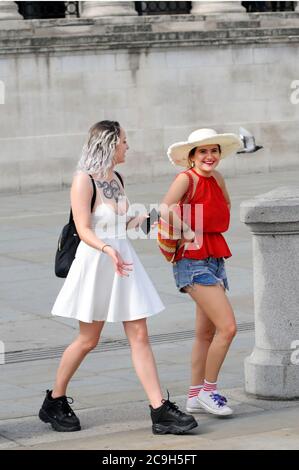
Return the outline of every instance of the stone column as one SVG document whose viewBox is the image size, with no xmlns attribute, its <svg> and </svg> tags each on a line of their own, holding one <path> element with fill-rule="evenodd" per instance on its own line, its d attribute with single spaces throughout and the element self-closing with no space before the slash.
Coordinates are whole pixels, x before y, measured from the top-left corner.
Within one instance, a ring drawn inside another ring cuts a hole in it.
<svg viewBox="0 0 299 470">
<path fill-rule="evenodd" d="M 299 398 L 299 187 L 281 187 L 241 204 L 241 221 L 248 225 L 253 237 L 254 304 L 255 314 L 255 344 L 252 354 L 245 359 L 245 391 L 260 398 L 265 397 L 271 399 L 290 399 Z"/>
<path fill-rule="evenodd" d="M 299 2 L 298 1 L 296 2 L 295 11 L 298 12 L 299 12 Z"/>
<path fill-rule="evenodd" d="M 191 13 L 194 14 L 207 15 L 229 13 L 246 13 L 246 9 L 241 4 L 241 2 L 235 1 L 192 1 L 192 8 Z"/>
<path fill-rule="evenodd" d="M 1 1 L 0 4 L 0 20 L 21 20 L 23 19 L 22 15 L 19 14 L 17 5 L 15 2 L 11 1 Z"/>
<path fill-rule="evenodd" d="M 134 2 L 130 1 L 83 1 L 82 6 L 81 17 L 89 17 L 96 18 L 94 17 L 117 16 L 129 16 L 138 15 L 135 9 Z"/>
</svg>

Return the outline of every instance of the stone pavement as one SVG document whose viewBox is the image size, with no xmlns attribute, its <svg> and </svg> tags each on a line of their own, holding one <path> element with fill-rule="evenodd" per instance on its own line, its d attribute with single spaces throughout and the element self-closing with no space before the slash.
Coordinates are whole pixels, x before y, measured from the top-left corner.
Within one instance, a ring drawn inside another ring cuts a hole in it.
<svg viewBox="0 0 299 470">
<path fill-rule="evenodd" d="M 199 427 L 187 436 L 152 436 L 147 401 L 132 368 L 129 352 L 121 324 L 107 324 L 104 330 L 101 346 L 88 356 L 71 382 L 68 393 L 75 398 L 75 406 L 82 423 L 82 431 L 78 433 L 56 433 L 36 418 L 46 388 L 51 387 L 61 352 L 76 334 L 77 326 L 75 321 L 50 316 L 51 307 L 63 281 L 54 277 L 53 261 L 58 235 L 67 218 L 70 191 L 34 193 L 1 196 L 0 213 L 1 228 L 0 235 L 0 340 L 5 343 L 6 363 L 0 366 L 0 449 L 212 449 L 299 449 L 299 412 L 298 401 L 276 401 L 258 400 L 244 393 L 243 359 L 252 351 L 254 342 L 253 319 L 253 292 L 251 238 L 249 231 L 239 220 L 239 207 L 241 201 L 281 186 L 298 186 L 299 168 L 290 171 L 248 175 L 226 179 L 232 202 L 231 226 L 226 238 L 234 256 L 226 262 L 230 286 L 229 298 L 235 310 L 239 332 L 233 343 L 221 372 L 220 388 L 229 398 L 236 412 L 232 418 L 219 419 L 203 413 L 198 415 Z M 189 364 L 194 320 L 193 304 L 188 297 L 176 292 L 170 266 L 163 259 L 158 251 L 154 240 L 138 240 L 133 243 L 166 306 L 166 310 L 148 321 L 154 352 L 156 356 L 163 389 L 169 389 L 173 400 L 183 407 L 190 374 Z M 158 179 L 155 183 L 128 185 L 127 192 L 132 202 L 150 203 L 159 202 L 172 177 Z"/>
</svg>

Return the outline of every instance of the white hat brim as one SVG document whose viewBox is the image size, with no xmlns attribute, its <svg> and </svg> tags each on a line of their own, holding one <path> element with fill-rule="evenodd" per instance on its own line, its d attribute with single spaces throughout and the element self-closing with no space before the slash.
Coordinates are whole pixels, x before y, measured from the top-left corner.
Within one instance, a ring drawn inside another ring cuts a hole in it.
<svg viewBox="0 0 299 470">
<path fill-rule="evenodd" d="M 225 133 L 227 134 L 218 134 L 214 136 L 208 137 L 191 143 L 189 142 L 178 142 L 171 145 L 168 149 L 167 154 L 170 161 L 175 165 L 189 167 L 188 156 L 190 151 L 194 148 L 200 146 L 214 144 L 219 144 L 221 148 L 221 159 L 233 154 L 238 150 L 243 147 L 243 143 L 240 137 L 235 134 Z"/>
</svg>

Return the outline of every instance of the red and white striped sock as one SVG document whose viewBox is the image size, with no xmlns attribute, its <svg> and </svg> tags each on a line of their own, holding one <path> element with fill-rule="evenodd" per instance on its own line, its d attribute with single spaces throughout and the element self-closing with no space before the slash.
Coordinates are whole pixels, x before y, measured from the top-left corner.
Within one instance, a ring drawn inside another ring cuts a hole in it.
<svg viewBox="0 0 299 470">
<path fill-rule="evenodd" d="M 209 382 L 205 380 L 204 379 L 204 384 L 203 391 L 208 393 L 215 392 L 213 393 L 217 392 L 217 382 L 213 383 Z"/>
<path fill-rule="evenodd" d="M 203 388 L 203 384 L 199 384 L 201 385 L 191 386 L 189 387 L 188 400 L 191 400 L 191 402 L 196 402 L 197 397 L 199 393 Z"/>
</svg>

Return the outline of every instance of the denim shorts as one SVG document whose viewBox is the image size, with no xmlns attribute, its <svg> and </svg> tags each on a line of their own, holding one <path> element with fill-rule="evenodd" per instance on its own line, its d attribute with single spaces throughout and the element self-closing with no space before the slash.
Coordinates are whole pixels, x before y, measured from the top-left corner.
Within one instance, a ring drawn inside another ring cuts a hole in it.
<svg viewBox="0 0 299 470">
<path fill-rule="evenodd" d="M 208 286 L 211 285 L 222 284 L 226 290 L 229 290 L 225 266 L 224 258 L 219 258 L 209 257 L 204 259 L 193 259 L 183 258 L 173 264 L 173 271 L 177 288 L 182 292 L 186 294 L 185 287 L 190 286 L 192 287 L 195 284 L 199 284 Z"/>
</svg>

